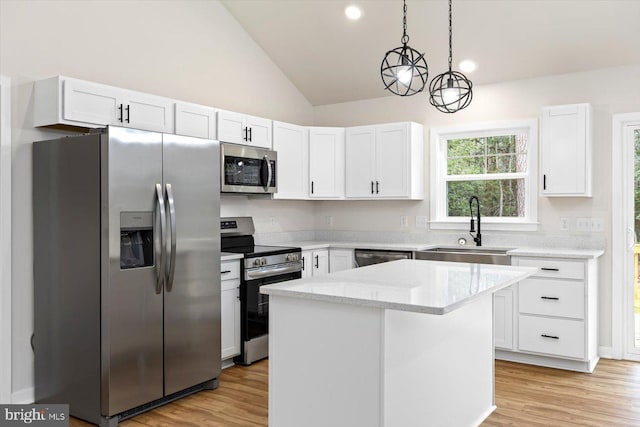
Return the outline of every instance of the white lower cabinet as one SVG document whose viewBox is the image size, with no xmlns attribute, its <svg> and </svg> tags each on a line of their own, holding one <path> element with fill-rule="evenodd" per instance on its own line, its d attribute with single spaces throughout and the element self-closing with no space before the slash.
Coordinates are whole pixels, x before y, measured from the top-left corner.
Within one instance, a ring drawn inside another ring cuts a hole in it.
<svg viewBox="0 0 640 427">
<path fill-rule="evenodd" d="M 567 259 L 544 257 L 512 257 L 512 265 L 536 267 L 540 269 L 536 274 L 505 290 L 496 293 L 494 298 L 496 358 L 500 359 L 592 373 L 598 361 L 597 302 L 598 291 L 597 282 L 597 258 Z M 512 342 L 508 338 L 509 327 L 512 332 Z M 504 293 L 511 288 L 511 294 Z M 507 315 L 511 312 L 511 320 Z"/>
<path fill-rule="evenodd" d="M 519 318 L 519 350 L 582 359 L 585 354 L 585 334 L 584 321 L 570 319 L 543 317 L 521 314 Z"/>
<path fill-rule="evenodd" d="M 240 267 L 239 260 L 227 261 L 221 263 L 221 359 L 224 360 L 240 354 Z"/>
<path fill-rule="evenodd" d="M 339 271 L 352 269 L 355 267 L 354 262 L 354 249 L 333 249 L 333 248 L 329 250 L 329 270 L 331 273 Z"/>
<path fill-rule="evenodd" d="M 310 250 L 302 251 L 302 259 L 303 263 L 302 278 L 305 278 L 329 273 L 329 249 L 318 249 L 316 250 Z"/>
</svg>

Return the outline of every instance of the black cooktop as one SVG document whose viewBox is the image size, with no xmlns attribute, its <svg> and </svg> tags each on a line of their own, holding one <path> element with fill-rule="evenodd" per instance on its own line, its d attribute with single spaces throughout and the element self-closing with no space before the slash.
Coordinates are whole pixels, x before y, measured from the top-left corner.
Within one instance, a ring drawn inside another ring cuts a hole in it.
<svg viewBox="0 0 640 427">
<path fill-rule="evenodd" d="M 239 253 L 244 254 L 245 258 L 260 256 L 283 254 L 284 253 L 301 252 L 301 248 L 289 247 L 278 246 L 256 245 L 252 245 L 229 247 L 225 247 L 223 243 L 222 249 L 224 252 Z"/>
</svg>

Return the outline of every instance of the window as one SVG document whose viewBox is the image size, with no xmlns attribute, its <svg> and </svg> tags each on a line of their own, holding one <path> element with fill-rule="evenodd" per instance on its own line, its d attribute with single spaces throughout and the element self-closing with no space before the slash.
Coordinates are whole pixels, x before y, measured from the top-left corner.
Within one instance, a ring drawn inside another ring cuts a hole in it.
<svg viewBox="0 0 640 427">
<path fill-rule="evenodd" d="M 468 229 L 470 216 L 469 199 L 474 194 L 480 199 L 483 228 L 498 230 L 537 230 L 537 188 L 536 184 L 537 158 L 537 120 L 520 120 L 431 129 L 431 228 Z"/>
</svg>

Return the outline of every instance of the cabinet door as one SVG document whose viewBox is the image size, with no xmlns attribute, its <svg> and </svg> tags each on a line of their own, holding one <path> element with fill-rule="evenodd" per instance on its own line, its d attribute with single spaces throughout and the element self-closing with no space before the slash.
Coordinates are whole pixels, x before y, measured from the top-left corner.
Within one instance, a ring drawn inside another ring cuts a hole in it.
<svg viewBox="0 0 640 427">
<path fill-rule="evenodd" d="M 218 139 L 222 142 L 241 144 L 247 144 L 245 132 L 245 116 L 241 114 L 225 111 L 218 111 L 217 116 Z"/>
<path fill-rule="evenodd" d="M 170 99 L 131 91 L 122 91 L 122 102 L 125 110 L 123 114 L 126 127 L 166 133 L 174 133 L 174 101 Z"/>
<path fill-rule="evenodd" d="M 313 276 L 323 275 L 329 273 L 329 253 L 328 249 L 319 250 L 313 251 L 312 266 L 313 264 Z"/>
<path fill-rule="evenodd" d="M 251 116 L 247 116 L 245 124 L 248 131 L 248 140 L 247 144 L 270 149 L 272 148 L 272 120 Z"/>
<path fill-rule="evenodd" d="M 547 196 L 591 196 L 591 161 L 590 106 L 586 103 L 573 105 L 549 107 L 543 109 L 542 118 L 541 171 L 542 175 L 541 194 Z"/>
<path fill-rule="evenodd" d="M 103 125 L 122 125 L 120 110 L 119 90 L 114 87 L 72 79 L 66 79 L 63 83 L 63 119 L 68 120 Z"/>
<path fill-rule="evenodd" d="M 389 125 L 383 125 L 376 127 L 375 157 L 375 175 L 376 187 L 375 192 L 377 197 L 409 197 L 409 173 L 410 169 L 409 150 L 409 129 L 408 124 L 393 124 Z"/>
<path fill-rule="evenodd" d="M 179 135 L 189 136 L 210 139 L 217 139 L 216 110 L 210 107 L 194 104 L 179 102 L 175 103 L 175 133 Z"/>
<path fill-rule="evenodd" d="M 302 278 L 307 278 L 313 275 L 313 251 L 302 251 L 301 255 L 302 265 Z"/>
<path fill-rule="evenodd" d="M 504 289 L 494 293 L 494 342 L 496 348 L 511 350 L 513 349 L 513 289 Z"/>
<path fill-rule="evenodd" d="M 221 357 L 223 360 L 240 354 L 240 309 L 239 290 L 240 282 L 236 280 L 221 281 Z"/>
<path fill-rule="evenodd" d="M 273 141 L 274 148 L 277 152 L 278 156 L 276 176 L 278 180 L 278 190 L 273 199 L 308 199 L 308 128 L 281 122 L 274 122 Z"/>
<path fill-rule="evenodd" d="M 371 126 L 347 128 L 346 133 L 346 162 L 345 166 L 346 176 L 346 198 L 373 198 L 375 195 L 374 171 L 375 151 L 375 128 Z"/>
<path fill-rule="evenodd" d="M 345 154 L 345 132 L 344 128 L 311 128 L 309 132 L 309 164 L 310 198 L 340 198 L 344 197 Z"/>
<path fill-rule="evenodd" d="M 351 269 L 354 268 L 354 255 L 352 249 L 330 249 L 329 254 L 329 271 L 333 273 L 334 272 Z"/>
</svg>

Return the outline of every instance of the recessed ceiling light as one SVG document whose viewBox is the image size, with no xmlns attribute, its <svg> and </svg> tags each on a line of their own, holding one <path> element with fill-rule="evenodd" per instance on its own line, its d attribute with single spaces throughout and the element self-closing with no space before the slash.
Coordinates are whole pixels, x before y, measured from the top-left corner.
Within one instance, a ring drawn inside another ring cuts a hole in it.
<svg viewBox="0 0 640 427">
<path fill-rule="evenodd" d="M 462 72 L 469 73 L 475 71 L 477 67 L 477 65 L 473 60 L 465 59 L 466 60 L 462 60 L 459 64 L 459 68 Z"/>
<path fill-rule="evenodd" d="M 353 20 L 357 20 L 361 17 L 362 13 L 362 11 L 359 7 L 354 5 L 351 5 L 345 8 L 345 14 L 349 19 Z"/>
</svg>

